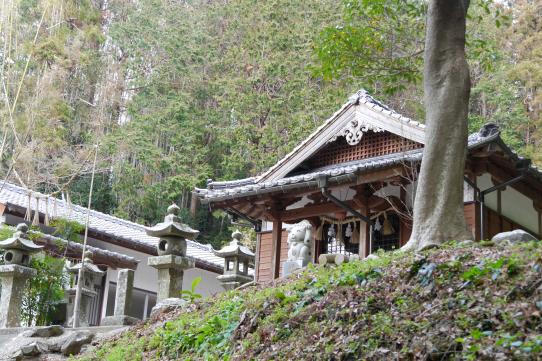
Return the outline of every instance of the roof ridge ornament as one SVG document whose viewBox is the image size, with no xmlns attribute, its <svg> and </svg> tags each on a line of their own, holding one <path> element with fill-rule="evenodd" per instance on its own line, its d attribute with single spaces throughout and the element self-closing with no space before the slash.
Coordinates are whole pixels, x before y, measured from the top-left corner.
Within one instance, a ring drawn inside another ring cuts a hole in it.
<svg viewBox="0 0 542 361">
<path fill-rule="evenodd" d="M 479 132 L 480 136 L 485 137 L 483 138 L 487 137 L 492 136 L 498 133 L 500 133 L 500 127 L 495 123 L 490 122 L 485 124 L 481 127 Z"/>
<path fill-rule="evenodd" d="M 369 131 L 377 132 L 383 132 L 386 130 L 364 120 L 351 119 L 346 125 L 338 134 L 330 139 L 328 143 L 334 142 L 337 138 L 343 136 L 348 144 L 353 146 L 359 144 L 363 136 L 363 134 Z"/>
<path fill-rule="evenodd" d="M 355 105 L 359 103 L 360 99 L 367 97 L 369 94 L 366 90 L 362 88 L 352 95 L 350 96 L 348 100 L 350 103 Z"/>
</svg>

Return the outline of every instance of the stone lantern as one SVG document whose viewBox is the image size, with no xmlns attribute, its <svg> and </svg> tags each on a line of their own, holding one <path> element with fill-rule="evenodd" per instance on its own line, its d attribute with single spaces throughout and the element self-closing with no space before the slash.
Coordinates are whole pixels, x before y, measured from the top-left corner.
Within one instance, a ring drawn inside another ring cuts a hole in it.
<svg viewBox="0 0 542 361">
<path fill-rule="evenodd" d="M 218 276 L 217 279 L 222 283 L 223 287 L 227 290 L 235 289 L 241 285 L 252 281 L 253 277 L 248 274 L 249 266 L 254 264 L 255 254 L 246 247 L 240 244 L 240 240 L 242 239 L 242 233 L 236 230 L 232 234 L 232 240 L 229 244 L 218 251 L 213 251 L 215 255 L 224 259 L 224 270 L 223 275 Z"/>
<path fill-rule="evenodd" d="M 83 263 L 78 263 L 72 266 L 71 265 L 66 267 L 69 273 L 74 274 L 74 283 L 67 291 L 68 302 L 67 313 L 68 325 L 73 325 L 73 314 L 78 282 L 82 282 L 82 292 L 80 300 L 79 325 L 81 327 L 85 327 L 89 326 L 90 320 L 90 309 L 93 299 L 97 296 L 97 292 L 94 290 L 94 286 L 101 284 L 101 280 L 105 272 L 93 263 L 92 256 L 92 252 L 86 250 L 84 261 Z M 84 263 L 83 280 L 78 280 L 79 271 Z"/>
<path fill-rule="evenodd" d="M 12 237 L 0 242 L 0 249 L 5 250 L 4 255 L 4 265 L 0 266 L 1 289 L 0 318 L 0 328 L 15 327 L 19 327 L 21 305 L 26 282 L 30 278 L 36 275 L 37 271 L 29 267 L 32 254 L 40 251 L 42 247 L 35 244 L 28 238 L 28 226 L 22 223 L 17 226 L 16 231 Z"/>
<path fill-rule="evenodd" d="M 194 260 L 190 259 L 186 256 L 186 239 L 194 239 L 198 236 L 199 232 L 182 223 L 179 216 L 180 208 L 174 204 L 168 207 L 164 222 L 156 224 L 155 226 L 145 228 L 147 234 L 159 238 L 157 246 L 158 256 L 148 258 L 148 265 L 158 270 L 158 286 L 157 303 L 168 298 L 179 298 L 183 282 L 184 270 L 195 267 Z"/>
</svg>

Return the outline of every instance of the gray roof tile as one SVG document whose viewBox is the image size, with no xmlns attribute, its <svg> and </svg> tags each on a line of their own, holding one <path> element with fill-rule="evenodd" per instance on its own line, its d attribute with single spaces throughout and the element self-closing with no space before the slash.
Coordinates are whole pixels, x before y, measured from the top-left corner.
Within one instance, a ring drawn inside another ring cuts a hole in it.
<svg viewBox="0 0 542 361">
<path fill-rule="evenodd" d="M 280 187 L 287 184 L 299 184 L 303 187 L 303 183 L 312 181 L 319 175 L 324 174 L 333 177 L 361 172 L 385 167 L 403 162 L 417 162 L 421 160 L 423 152 L 423 148 L 404 152 L 391 154 L 319 168 L 305 174 L 297 175 L 267 182 L 260 183 L 261 188 L 265 188 L 267 192 L 280 191 Z M 255 181 L 255 178 L 248 178 L 227 183 L 231 188 L 226 187 L 226 182 L 220 184 L 221 191 L 216 191 L 214 187 L 210 189 L 200 189 L 196 188 L 196 192 L 203 202 L 211 202 L 231 198 L 238 194 L 251 195 L 255 192 L 245 185 Z M 499 137 L 499 131 L 483 135 L 482 131 L 470 135 L 468 139 L 469 150 L 494 141 L 500 141 L 502 147 L 510 150 Z M 246 184 L 235 188 L 234 184 Z M 531 167 L 532 172 L 537 168 Z M 537 171 L 538 177 L 542 177 Z"/>
<path fill-rule="evenodd" d="M 31 195 L 31 208 L 33 212 L 39 207 L 39 212 L 43 214 L 47 211 L 50 216 L 62 217 L 79 223 L 84 225 L 86 220 L 87 209 L 83 207 L 73 204 L 69 205 L 63 200 L 57 198 L 49 197 L 43 194 L 6 182 L 3 186 L 0 182 L 0 202 L 5 204 L 9 203 L 20 207 L 27 208 L 29 201 L 29 195 Z M 148 236 L 145 231 L 144 226 L 136 223 L 93 210 L 91 210 L 89 221 L 89 229 L 112 237 L 121 239 L 136 244 L 155 247 L 159 238 Z M 187 240 L 187 256 L 191 257 L 196 260 L 203 262 L 215 268 L 222 268 L 223 260 L 213 254 L 212 249 L 210 245 L 204 245 L 194 241 Z M 36 199 L 39 198 L 38 206 Z M 54 211 L 56 208 L 56 215 Z"/>
</svg>

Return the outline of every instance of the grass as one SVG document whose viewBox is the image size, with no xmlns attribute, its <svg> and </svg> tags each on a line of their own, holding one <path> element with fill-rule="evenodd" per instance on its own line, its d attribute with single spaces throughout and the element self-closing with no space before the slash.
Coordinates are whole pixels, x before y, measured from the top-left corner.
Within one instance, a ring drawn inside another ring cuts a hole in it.
<svg viewBox="0 0 542 361">
<path fill-rule="evenodd" d="M 504 247 L 473 244 L 466 246 L 451 242 L 445 246 L 418 254 L 406 253 L 380 253 L 378 259 L 349 263 L 330 268 L 309 266 L 305 271 L 275 285 L 268 284 L 239 291 L 228 291 L 213 298 L 197 301 L 184 310 L 158 316 L 133 328 L 121 336 L 103 343 L 78 359 L 86 361 L 139 359 L 152 360 L 299 360 L 308 358 L 318 360 L 342 360 L 477 359 L 536 359 L 542 350 L 542 295 L 536 290 L 542 283 L 542 248 L 539 242 Z"/>
</svg>

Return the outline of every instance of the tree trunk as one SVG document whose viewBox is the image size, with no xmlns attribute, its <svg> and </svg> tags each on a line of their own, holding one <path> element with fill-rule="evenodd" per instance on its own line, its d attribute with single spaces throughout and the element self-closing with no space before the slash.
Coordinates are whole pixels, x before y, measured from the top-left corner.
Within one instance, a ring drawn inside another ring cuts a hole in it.
<svg viewBox="0 0 542 361">
<path fill-rule="evenodd" d="M 468 132 L 467 120 L 470 89 L 469 69 L 465 56 L 465 44 L 466 16 L 470 0 L 431 0 L 428 9 L 424 59 L 424 87 L 426 115 L 425 145 L 414 205 L 413 231 L 410 240 L 403 248 L 410 249 L 422 249 L 440 244 L 446 241 L 472 239 L 472 235 L 467 230 L 463 208 L 463 182 Z"/>
</svg>

